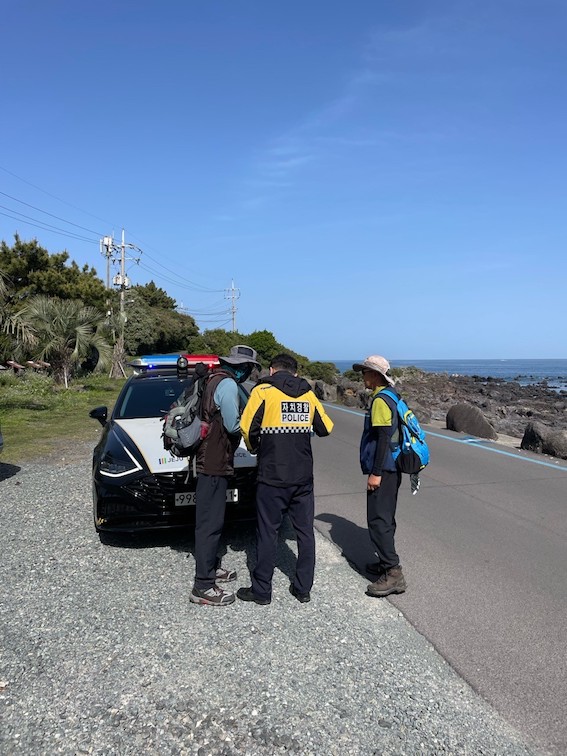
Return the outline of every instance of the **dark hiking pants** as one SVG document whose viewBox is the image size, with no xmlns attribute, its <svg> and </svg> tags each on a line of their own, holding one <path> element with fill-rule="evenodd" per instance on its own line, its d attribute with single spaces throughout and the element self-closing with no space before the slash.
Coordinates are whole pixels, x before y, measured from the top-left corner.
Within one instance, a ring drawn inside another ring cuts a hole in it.
<svg viewBox="0 0 567 756">
<path fill-rule="evenodd" d="M 399 558 L 395 550 L 396 513 L 398 490 L 400 486 L 402 474 L 397 471 L 382 471 L 381 486 L 373 491 L 367 491 L 367 515 L 369 535 L 379 560 L 383 567 L 387 569 L 399 565 Z"/>
<path fill-rule="evenodd" d="M 272 589 L 272 579 L 275 566 L 279 529 L 286 511 L 296 534 L 298 553 L 295 578 L 293 584 L 298 593 L 308 593 L 312 588 L 315 564 L 315 539 L 313 530 L 314 510 L 314 499 L 313 484 L 280 488 L 259 482 L 257 489 L 257 517 L 256 542 L 257 562 L 252 574 L 252 590 L 255 595 L 264 599 L 271 599 Z"/>
<path fill-rule="evenodd" d="M 196 494 L 195 554 L 196 568 L 194 584 L 195 588 L 207 590 L 215 584 L 215 575 L 219 560 L 217 554 L 225 518 L 226 504 L 227 477 L 208 475 L 200 473 L 197 477 Z"/>
</svg>

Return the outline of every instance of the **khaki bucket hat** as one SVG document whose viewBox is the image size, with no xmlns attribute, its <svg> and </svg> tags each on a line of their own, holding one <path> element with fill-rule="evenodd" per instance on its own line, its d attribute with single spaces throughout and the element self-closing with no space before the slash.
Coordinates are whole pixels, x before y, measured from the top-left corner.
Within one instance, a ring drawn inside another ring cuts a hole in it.
<svg viewBox="0 0 567 756">
<path fill-rule="evenodd" d="M 390 368 L 390 364 L 383 356 L 377 355 L 370 355 L 362 362 L 353 364 L 353 370 L 358 372 L 369 369 L 381 374 L 389 384 L 389 385 L 394 386 L 394 380 L 387 374 Z"/>
</svg>

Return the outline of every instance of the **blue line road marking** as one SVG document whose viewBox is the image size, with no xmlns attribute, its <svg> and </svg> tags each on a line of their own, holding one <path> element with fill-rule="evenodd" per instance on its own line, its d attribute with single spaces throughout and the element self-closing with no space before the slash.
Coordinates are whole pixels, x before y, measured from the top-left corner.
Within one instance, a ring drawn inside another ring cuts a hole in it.
<svg viewBox="0 0 567 756">
<path fill-rule="evenodd" d="M 567 468 L 564 460 L 558 460 L 555 462 L 550 462 L 533 458 L 512 452 L 505 451 L 488 445 L 495 442 L 471 436 L 467 436 L 460 438 L 455 438 L 438 433 L 426 431 L 426 436 L 432 436 L 447 441 L 463 444 L 472 444 L 481 449 L 506 456 L 526 462 L 551 468 L 561 472 L 567 472 Z M 357 415 L 363 417 L 365 413 L 359 410 L 354 410 L 325 402 L 323 404 L 330 409 Z"/>
</svg>

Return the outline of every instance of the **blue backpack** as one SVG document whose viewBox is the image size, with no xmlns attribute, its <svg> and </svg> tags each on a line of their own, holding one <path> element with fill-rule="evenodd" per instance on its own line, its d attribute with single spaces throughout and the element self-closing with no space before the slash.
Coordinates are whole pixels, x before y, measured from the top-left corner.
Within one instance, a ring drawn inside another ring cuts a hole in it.
<svg viewBox="0 0 567 756">
<path fill-rule="evenodd" d="M 425 433 L 420 426 L 416 416 L 403 399 L 392 390 L 385 388 L 378 393 L 380 397 L 388 396 L 394 402 L 394 406 L 398 416 L 398 425 L 399 433 L 394 435 L 391 448 L 392 456 L 398 469 L 404 473 L 414 474 L 420 472 L 429 462 L 430 457 L 428 446 L 425 440 Z M 398 439 L 394 440 L 397 434 Z"/>
</svg>

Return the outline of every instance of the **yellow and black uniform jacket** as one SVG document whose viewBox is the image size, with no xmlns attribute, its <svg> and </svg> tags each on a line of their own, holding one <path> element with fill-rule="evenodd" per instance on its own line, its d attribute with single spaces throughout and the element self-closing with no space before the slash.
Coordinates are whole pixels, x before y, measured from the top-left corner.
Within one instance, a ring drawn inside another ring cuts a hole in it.
<svg viewBox="0 0 567 756">
<path fill-rule="evenodd" d="M 326 437 L 334 426 L 306 380 L 293 375 L 286 371 L 280 370 L 264 380 L 253 389 L 241 419 L 241 432 L 248 449 L 258 455 L 258 482 L 280 487 L 309 484 L 313 481 L 313 462 L 311 446 L 311 433 Z"/>
</svg>

